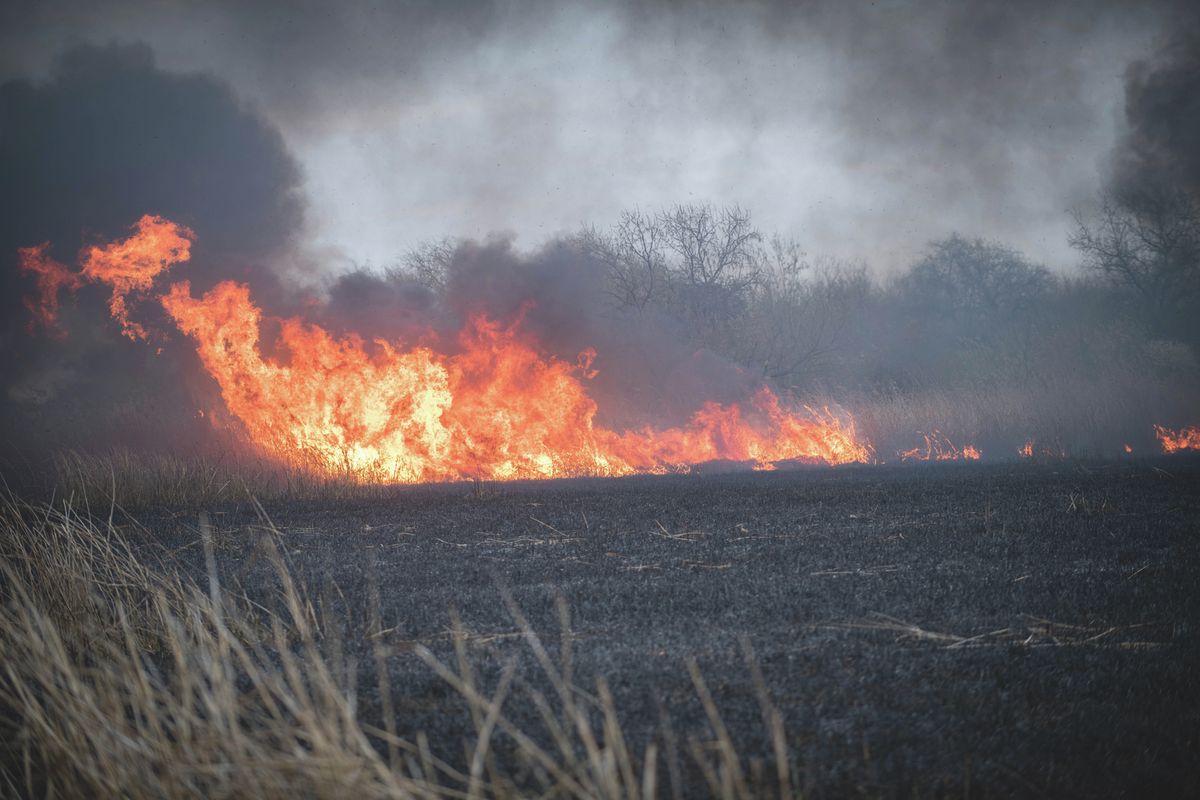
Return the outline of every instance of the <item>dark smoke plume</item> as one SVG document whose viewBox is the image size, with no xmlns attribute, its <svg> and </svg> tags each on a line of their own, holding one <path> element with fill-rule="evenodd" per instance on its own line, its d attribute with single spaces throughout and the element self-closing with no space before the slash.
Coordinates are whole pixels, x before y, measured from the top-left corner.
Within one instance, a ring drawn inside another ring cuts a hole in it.
<svg viewBox="0 0 1200 800">
<path fill-rule="evenodd" d="M 1114 187 L 1119 195 L 1139 194 L 1152 189 L 1179 189 L 1200 197 L 1200 15 L 1193 14 L 1164 50 L 1154 59 L 1136 62 L 1127 70 L 1125 113 L 1128 129 L 1116 154 L 1114 168 Z"/>
<path fill-rule="evenodd" d="M 82 46 L 62 54 L 47 81 L 13 80 L 0 86 L 0 329 L 0 443 L 7 448 L 43 447 L 55 439 L 120 440 L 130 445 L 163 433 L 146 429 L 147 407 L 155 406 L 157 419 L 195 413 L 195 402 L 184 402 L 191 373 L 188 348 L 167 348 L 156 358 L 155 348 L 122 339 L 105 312 L 102 287 L 84 287 L 76 298 L 64 297 L 63 319 L 70 334 L 63 340 L 29 334 L 23 299 L 35 291 L 32 279 L 17 270 L 17 249 L 50 242 L 50 254 L 74 270 L 79 247 L 125 236 L 130 225 L 145 213 L 160 214 L 203 233 L 190 263 L 180 267 L 200 290 L 225 277 L 253 281 L 258 293 L 270 297 L 279 284 L 269 266 L 290 248 L 305 219 L 301 172 L 276 130 L 243 105 L 228 86 L 208 76 L 171 74 L 158 69 L 148 46 Z M 165 427 L 184 431 L 175 418 Z"/>
</svg>

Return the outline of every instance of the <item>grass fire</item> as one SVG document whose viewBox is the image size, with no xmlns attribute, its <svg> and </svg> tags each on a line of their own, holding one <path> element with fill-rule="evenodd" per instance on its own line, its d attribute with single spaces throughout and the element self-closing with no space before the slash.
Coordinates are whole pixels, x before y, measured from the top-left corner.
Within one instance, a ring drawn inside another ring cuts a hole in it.
<svg viewBox="0 0 1200 800">
<path fill-rule="evenodd" d="M 50 10 L 24 2 L 0 13 L 0 622 L 0 794 L 17 797 L 716 798 L 1195 795 L 1200 790 L 1197 562 L 1200 542 L 1200 15 L 1185 3 L 1009 4 L 572 3 L 67 3 Z"/>
</svg>

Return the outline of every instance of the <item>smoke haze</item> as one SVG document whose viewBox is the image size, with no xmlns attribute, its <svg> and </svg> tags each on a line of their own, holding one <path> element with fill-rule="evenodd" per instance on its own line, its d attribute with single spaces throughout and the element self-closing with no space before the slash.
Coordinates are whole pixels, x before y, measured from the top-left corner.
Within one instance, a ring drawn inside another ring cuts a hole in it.
<svg viewBox="0 0 1200 800">
<path fill-rule="evenodd" d="M 7 3 L 0 70 L 12 75 L 47 73 L 56 52 L 77 42 L 145 41 L 169 70 L 201 71 L 226 81 L 279 129 L 306 171 L 314 241 L 355 262 L 390 263 L 406 248 L 424 239 L 511 231 L 527 246 L 586 222 L 610 223 L 622 209 L 691 201 L 740 202 L 766 227 L 797 235 L 813 250 L 869 259 L 877 268 L 902 268 L 928 241 L 958 230 L 1003 239 L 1058 269 L 1072 264 L 1063 212 L 1091 197 L 1121 129 L 1124 71 L 1177 25 L 1175 4 L 911 3 L 842 4 L 668 2 L 647 4 L 517 3 L 54 3 Z"/>
<path fill-rule="evenodd" d="M 70 266 L 82 246 L 123 237 L 143 213 L 159 214 L 197 232 L 191 261 L 177 270 L 197 295 L 225 278 L 249 283 L 267 314 L 296 315 L 334 330 L 454 350 L 455 334 L 473 312 L 522 325 L 551 355 L 571 362 L 588 347 L 599 352 L 590 389 L 611 425 L 673 424 L 694 410 L 696 398 L 733 403 L 767 381 L 807 398 L 820 392 L 864 405 L 922 394 L 904 420 L 874 419 L 883 438 L 956 413 L 929 407 L 931 393 L 995 400 L 997 385 L 1017 394 L 1007 409 L 969 412 L 950 422 L 1009 451 L 1024 427 L 1060 437 L 1078 421 L 1053 409 L 1087 395 L 1107 404 L 1074 440 L 1097 448 L 1145 412 L 1176 420 L 1195 404 L 1195 342 L 1176 328 L 1164 333 L 1120 284 L 1082 281 L 1070 209 L 1093 209 L 1098 193 L 1168 185 L 1195 194 L 1200 187 L 1200 65 L 1195 13 L 1176 3 L 878 3 L 874 5 L 684 2 L 594 6 L 580 3 L 18 3 L 0 9 L 0 332 L 5 440 L 19 450 L 54 439 L 95 444 L 200 440 L 209 426 L 195 412 L 218 401 L 192 350 L 153 302 L 138 309 L 155 346 L 125 341 L 106 314 L 101 286 L 61 297 L 65 340 L 30 334 L 24 301 L 34 285 L 18 268 L 17 249 L 49 242 L 48 254 Z M 752 218 L 751 282 L 690 283 L 677 252 L 664 251 L 655 289 L 635 305 L 615 299 L 614 274 L 630 265 L 617 243 L 629 209 L 664 229 L 677 203 L 697 212 L 741 206 Z M 774 234 L 795 245 L 802 282 L 788 281 L 771 246 Z M 449 236 L 424 275 L 403 254 Z M 953 282 L 979 266 L 977 282 Z"/>
<path fill-rule="evenodd" d="M 1115 179 L 1120 191 L 1135 191 L 1148 185 L 1172 185 L 1194 193 L 1200 191 L 1200 32 L 1196 26 L 1197 12 L 1193 12 L 1188 24 L 1181 27 L 1161 52 L 1132 64 L 1127 71 L 1125 111 L 1127 126 L 1115 154 Z"/>
</svg>

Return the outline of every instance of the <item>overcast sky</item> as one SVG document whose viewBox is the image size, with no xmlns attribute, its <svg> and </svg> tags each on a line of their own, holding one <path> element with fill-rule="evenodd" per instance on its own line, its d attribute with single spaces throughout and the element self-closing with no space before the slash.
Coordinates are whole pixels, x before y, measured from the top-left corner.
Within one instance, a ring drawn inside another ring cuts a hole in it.
<svg viewBox="0 0 1200 800">
<path fill-rule="evenodd" d="M 1089 202 L 1107 178 L 1113 145 L 1123 130 L 1124 75 L 1131 61 L 1151 56 L 1173 23 L 1171 5 L 914 2 L 788 4 L 671 2 L 645 4 L 455 3 L 62 3 L 17 1 L 0 11 L 0 71 L 3 77 L 44 74 L 64 47 L 83 42 L 146 42 L 166 70 L 212 73 L 277 127 L 304 170 L 309 205 L 307 242 L 326 254 L 331 269 L 350 261 L 386 264 L 423 239 L 511 232 L 527 247 L 586 222 L 606 224 L 625 208 L 698 201 L 743 204 L 762 227 L 794 234 L 811 252 L 863 258 L 883 271 L 905 263 L 929 240 L 955 231 L 1000 239 L 1059 269 L 1076 261 L 1066 244 L 1070 208 Z"/>
</svg>

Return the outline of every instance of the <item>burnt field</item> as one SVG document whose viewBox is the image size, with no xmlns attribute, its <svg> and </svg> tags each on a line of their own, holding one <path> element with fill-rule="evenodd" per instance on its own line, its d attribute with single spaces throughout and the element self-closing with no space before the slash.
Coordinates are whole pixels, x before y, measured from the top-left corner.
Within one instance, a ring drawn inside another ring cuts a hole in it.
<svg viewBox="0 0 1200 800">
<path fill-rule="evenodd" d="M 555 667 L 587 697 L 602 695 L 596 679 L 605 679 L 629 751 L 639 758 L 649 743 L 658 748 L 660 792 L 693 796 L 713 791 L 693 756 L 727 735 L 740 757 L 746 785 L 779 785 L 761 689 L 782 715 L 791 783 L 807 795 L 973 794 L 1083 796 L 1195 791 L 1200 785 L 1200 640 L 1195 621 L 1200 618 L 1200 461 L 1178 458 L 1123 463 L 955 464 L 402 488 L 373 499 L 211 507 L 205 513 L 220 583 L 270 610 L 279 605 L 280 578 L 267 555 L 276 545 L 313 609 L 322 641 L 346 663 L 360 718 L 376 725 L 391 705 L 398 737 L 426 733 L 434 754 L 461 763 L 472 716 L 467 704 L 421 657 L 422 647 L 450 666 L 459 645 L 486 696 L 511 664 L 512 687 L 503 709 L 508 719 L 539 742 L 552 738 L 532 693 L 556 694 L 520 620 L 527 619 Z M 142 512 L 125 529 L 141 558 L 204 582 L 206 571 L 199 512 Z M 498 728 L 491 743 L 498 758 L 515 749 L 510 736 Z M 721 717 L 706 713 L 689 658 Z M 387 692 L 380 691 L 377 664 L 387 664 Z"/>
</svg>

